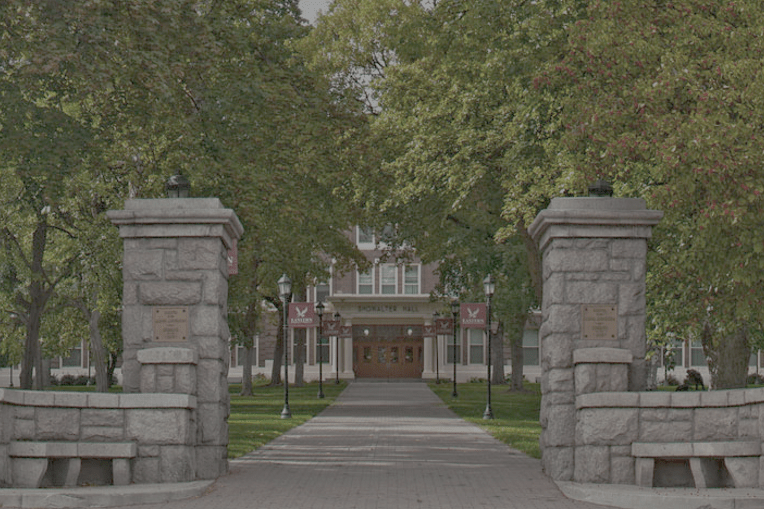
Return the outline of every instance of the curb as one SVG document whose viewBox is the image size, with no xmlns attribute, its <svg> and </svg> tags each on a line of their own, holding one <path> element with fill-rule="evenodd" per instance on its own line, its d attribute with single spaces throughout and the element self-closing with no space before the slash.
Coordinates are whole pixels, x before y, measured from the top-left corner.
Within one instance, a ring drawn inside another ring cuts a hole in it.
<svg viewBox="0 0 764 509">
<path fill-rule="evenodd" d="M 150 504 L 157 504 L 197 497 L 204 494 L 215 481 L 206 480 L 183 483 L 149 484 L 143 484 L 124 486 L 109 486 L 41 489 L 0 489 L 0 508 L 75 508 L 108 507 Z"/>
<path fill-rule="evenodd" d="M 627 509 L 654 509 L 660 507 L 668 507 L 674 509 L 764 509 L 764 489 L 754 488 L 724 488 L 706 489 L 684 488 L 647 488 L 630 485 L 606 485 L 556 481 L 557 485 L 566 497 L 579 501 Z"/>
</svg>

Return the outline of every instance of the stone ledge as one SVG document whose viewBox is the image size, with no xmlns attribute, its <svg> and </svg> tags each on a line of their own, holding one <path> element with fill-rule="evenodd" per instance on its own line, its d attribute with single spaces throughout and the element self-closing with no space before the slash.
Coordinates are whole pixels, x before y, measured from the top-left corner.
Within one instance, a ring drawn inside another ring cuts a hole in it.
<svg viewBox="0 0 764 509">
<path fill-rule="evenodd" d="M 137 355 L 137 360 L 142 364 L 198 364 L 199 360 L 199 356 L 196 350 L 187 348 L 175 347 L 158 347 L 154 348 L 149 348 L 138 350 Z"/>
<path fill-rule="evenodd" d="M 137 456 L 137 445 L 133 442 L 64 442 L 12 441 L 9 445 L 9 457 L 41 458 L 69 458 L 73 457 L 88 458 L 132 458 Z"/>
<path fill-rule="evenodd" d="M 602 347 L 588 348 L 578 349 L 573 352 L 573 364 L 590 363 L 595 364 L 599 363 L 608 364 L 631 364 L 633 357 L 630 350 L 616 348 Z"/>
<path fill-rule="evenodd" d="M 126 394 L 120 395 L 120 404 L 119 408 L 127 409 L 131 408 L 150 409 L 170 409 L 174 408 L 185 409 L 193 409 L 197 407 L 197 397 L 185 394 L 159 393 L 155 394 Z"/>
<path fill-rule="evenodd" d="M 639 404 L 639 393 L 633 392 L 601 392 L 597 393 L 582 394 L 576 397 L 576 409 L 591 408 L 638 408 Z"/>
<path fill-rule="evenodd" d="M 728 457 L 748 457 L 761 455 L 761 441 L 728 441 L 726 442 L 700 442 L 678 443 L 656 443 L 634 442 L 632 446 L 632 456 L 636 457 L 657 458 L 676 458 L 709 457 L 721 458 Z"/>
</svg>

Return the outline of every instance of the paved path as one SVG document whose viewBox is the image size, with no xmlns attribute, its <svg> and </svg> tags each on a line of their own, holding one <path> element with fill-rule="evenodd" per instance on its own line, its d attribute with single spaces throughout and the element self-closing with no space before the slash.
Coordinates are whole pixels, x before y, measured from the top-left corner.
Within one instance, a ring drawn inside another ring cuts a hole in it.
<svg viewBox="0 0 764 509">
<path fill-rule="evenodd" d="M 540 462 L 509 448 L 477 427 L 458 418 L 422 383 L 373 383 L 356 381 L 350 384 L 333 405 L 318 416 L 254 452 L 231 462 L 230 473 L 217 481 L 206 495 L 195 499 L 162 504 L 161 508 L 314 509 L 493 509 L 591 509 L 604 507 L 568 500 L 541 471 Z"/>
</svg>

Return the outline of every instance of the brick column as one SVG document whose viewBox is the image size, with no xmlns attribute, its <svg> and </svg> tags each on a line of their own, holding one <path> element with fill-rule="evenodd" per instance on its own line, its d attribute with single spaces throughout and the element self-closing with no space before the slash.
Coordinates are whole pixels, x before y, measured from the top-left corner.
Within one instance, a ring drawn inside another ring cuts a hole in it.
<svg viewBox="0 0 764 509">
<path fill-rule="evenodd" d="M 123 276 L 124 281 L 122 326 L 123 342 L 123 384 L 125 392 L 180 392 L 193 395 L 197 398 L 196 437 L 193 456 L 196 479 L 214 479 L 227 471 L 228 417 L 230 409 L 227 380 L 229 357 L 227 314 L 228 271 L 227 252 L 244 231 L 235 213 L 226 208 L 215 198 L 127 200 L 124 210 L 109 211 L 109 218 L 117 226 L 124 241 Z"/>
<path fill-rule="evenodd" d="M 550 207 L 539 214 L 529 230 L 538 243 L 542 254 L 543 285 L 542 322 L 539 333 L 542 371 L 541 436 L 542 463 L 545 470 L 554 480 L 573 480 L 577 458 L 575 395 L 598 390 L 644 390 L 646 381 L 645 296 L 645 273 L 647 244 L 652 228 L 662 217 L 662 212 L 647 210 L 644 200 L 627 198 L 557 198 L 552 200 Z M 597 368 L 598 359 L 609 365 Z"/>
</svg>

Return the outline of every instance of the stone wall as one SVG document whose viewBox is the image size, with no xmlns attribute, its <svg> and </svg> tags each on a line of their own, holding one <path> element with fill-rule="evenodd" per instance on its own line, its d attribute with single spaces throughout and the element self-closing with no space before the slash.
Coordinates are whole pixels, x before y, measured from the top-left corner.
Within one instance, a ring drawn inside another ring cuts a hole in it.
<svg viewBox="0 0 764 509">
<path fill-rule="evenodd" d="M 119 394 L 44 392 L 0 389 L 0 484 L 7 487 L 22 484 L 13 475 L 13 466 L 8 449 L 11 442 L 135 443 L 137 447 L 137 456 L 131 460 L 133 483 L 179 482 L 196 480 L 194 449 L 196 441 L 196 398 L 190 395 L 174 394 Z"/>
<path fill-rule="evenodd" d="M 662 214 L 647 209 L 642 199 L 586 198 L 555 198 L 548 209 L 541 212 L 529 229 L 541 250 L 543 286 L 542 321 L 539 331 L 542 399 L 540 412 L 542 461 L 545 470 L 554 480 L 568 481 L 573 479 L 577 463 L 575 438 L 576 396 L 587 392 L 600 391 L 645 390 L 646 386 L 645 283 L 647 240 Z M 589 311 L 603 314 L 599 321 L 587 318 Z"/>
<path fill-rule="evenodd" d="M 764 442 L 764 388 L 700 392 L 617 392 L 584 394 L 576 397 L 575 442 L 575 467 L 573 481 L 587 483 L 635 484 L 635 459 L 632 455 L 632 444 L 636 442 L 662 443 L 669 444 L 699 442 Z M 764 486 L 764 477 L 757 473 L 757 486 Z M 758 471 L 764 474 L 764 465 L 759 464 Z"/>
</svg>

